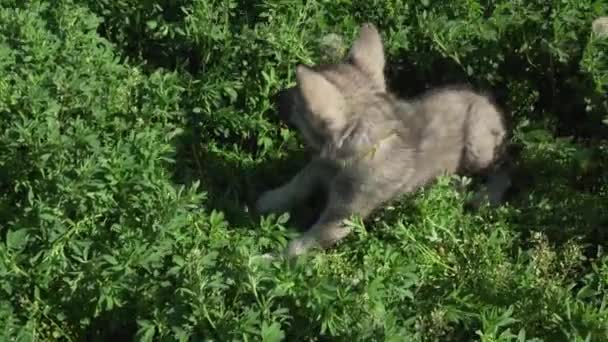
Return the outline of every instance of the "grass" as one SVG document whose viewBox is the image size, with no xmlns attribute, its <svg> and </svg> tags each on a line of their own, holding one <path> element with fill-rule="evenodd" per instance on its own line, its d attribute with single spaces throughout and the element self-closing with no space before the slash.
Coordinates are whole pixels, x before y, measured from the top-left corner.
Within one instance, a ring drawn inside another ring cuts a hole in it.
<svg viewBox="0 0 608 342">
<path fill-rule="evenodd" d="M 471 341 L 602 341 L 608 339 L 606 227 L 608 223 L 608 163 L 606 82 L 608 73 L 606 40 L 590 34 L 591 20 L 608 12 L 601 1 L 510 1 L 459 1 L 441 4 L 401 1 L 253 1 L 111 1 L 66 0 L 57 2 L 0 0 L 0 341 L 102 341 L 114 339 L 199 341 L 362 340 Z M 384 36 L 390 64 L 386 71 L 392 88 L 406 97 L 438 84 L 464 81 L 490 90 L 512 118 L 514 143 L 521 147 L 514 189 L 506 206 L 474 212 L 463 209 L 463 197 L 446 177 L 381 209 L 364 222 L 353 217 L 354 233 L 333 249 L 305 256 L 292 263 L 265 260 L 259 255 L 283 248 L 297 225 L 286 216 L 257 217 L 248 210 L 262 190 L 285 182 L 308 157 L 297 135 L 278 124 L 271 95 L 292 83 L 295 64 L 329 60 L 327 44 L 348 43 L 364 20 L 376 23 Z"/>
</svg>

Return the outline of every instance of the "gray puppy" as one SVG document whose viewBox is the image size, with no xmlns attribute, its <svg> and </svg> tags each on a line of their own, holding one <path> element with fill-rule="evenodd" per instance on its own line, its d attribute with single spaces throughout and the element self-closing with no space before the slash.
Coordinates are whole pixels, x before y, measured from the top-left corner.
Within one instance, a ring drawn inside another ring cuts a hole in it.
<svg viewBox="0 0 608 342">
<path fill-rule="evenodd" d="M 491 205 L 499 204 L 511 183 L 505 164 L 507 134 L 501 111 L 485 96 L 465 88 L 443 88 L 432 90 L 414 99 L 398 99 L 387 90 L 384 73 L 385 57 L 381 37 L 373 24 L 363 24 L 346 58 L 342 63 L 319 65 L 312 67 L 298 65 L 296 69 L 297 86 L 283 90 L 280 96 L 279 112 L 283 120 L 296 127 L 315 154 L 309 164 L 287 183 L 276 189 L 265 192 L 256 202 L 256 210 L 262 214 L 287 212 L 310 197 L 312 190 L 322 184 L 328 191 L 327 205 L 311 228 L 298 238 L 290 242 L 286 252 L 288 256 L 297 256 L 316 246 L 326 248 L 347 236 L 351 230 L 343 224 L 352 214 L 364 218 L 377 208 L 400 195 L 414 191 L 442 175 L 450 174 L 471 175 L 483 175 L 487 177 L 484 191 L 479 193 L 478 199 L 487 199 Z"/>
</svg>

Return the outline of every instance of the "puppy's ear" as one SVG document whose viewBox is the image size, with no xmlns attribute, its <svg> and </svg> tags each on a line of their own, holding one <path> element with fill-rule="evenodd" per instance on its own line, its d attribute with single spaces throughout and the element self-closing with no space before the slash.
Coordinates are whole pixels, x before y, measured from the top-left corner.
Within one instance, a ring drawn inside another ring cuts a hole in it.
<svg viewBox="0 0 608 342">
<path fill-rule="evenodd" d="M 381 37 L 378 31 L 374 25 L 370 23 L 364 23 L 359 29 L 358 35 L 351 48 L 349 54 L 350 59 L 358 66 L 369 74 L 378 86 L 385 90 L 385 79 L 384 75 L 385 61 L 384 49 Z"/>
<path fill-rule="evenodd" d="M 308 108 L 312 114 L 326 124 L 330 130 L 338 130 L 344 127 L 346 119 L 345 114 L 346 103 L 344 97 L 336 87 L 321 74 L 304 65 L 298 65 L 296 68 L 296 79 L 302 96 Z"/>
</svg>

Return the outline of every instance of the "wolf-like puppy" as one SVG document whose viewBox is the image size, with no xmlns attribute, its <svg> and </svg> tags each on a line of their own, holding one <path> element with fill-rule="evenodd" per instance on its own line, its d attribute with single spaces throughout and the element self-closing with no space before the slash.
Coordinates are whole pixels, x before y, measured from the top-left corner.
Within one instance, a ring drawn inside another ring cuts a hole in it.
<svg viewBox="0 0 608 342">
<path fill-rule="evenodd" d="M 327 204 L 315 224 L 300 237 L 290 242 L 286 252 L 288 256 L 298 256 L 314 246 L 326 248 L 347 236 L 351 232 L 342 222 L 353 214 L 364 218 L 377 208 L 398 196 L 413 191 L 444 174 L 479 175 L 487 176 L 485 198 L 492 204 L 498 204 L 510 185 L 510 179 L 503 165 L 507 135 L 501 111 L 486 97 L 467 89 L 449 88 L 436 89 L 410 100 L 397 99 L 387 89 L 384 73 L 385 59 L 381 37 L 373 24 L 363 24 L 344 62 L 310 67 L 299 64 L 296 69 L 296 86 L 282 91 L 279 96 L 279 112 L 283 120 L 296 127 L 314 153 L 311 162 L 285 185 L 264 193 L 255 204 L 260 214 L 286 212 L 309 197 L 319 183 L 328 190 Z"/>
</svg>

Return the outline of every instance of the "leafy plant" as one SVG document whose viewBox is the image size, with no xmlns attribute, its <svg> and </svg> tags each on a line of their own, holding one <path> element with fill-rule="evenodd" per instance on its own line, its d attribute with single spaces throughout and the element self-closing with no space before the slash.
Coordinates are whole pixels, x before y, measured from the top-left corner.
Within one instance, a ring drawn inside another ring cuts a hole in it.
<svg viewBox="0 0 608 342">
<path fill-rule="evenodd" d="M 608 14 L 608 7 L 602 1 L 458 1 L 438 3 L 395 0 L 385 1 L 178 1 L 0 0 L 0 339 L 26 341 L 137 339 L 144 341 L 167 340 L 359 340 L 600 341 L 608 339 L 608 258 L 605 254 L 608 192 L 606 127 L 600 123 L 608 115 L 606 38 L 590 32 L 592 20 Z M 463 196 L 452 184 L 469 180 L 444 178 L 377 211 L 369 220 L 351 219 L 355 233 L 334 249 L 302 257 L 293 263 L 265 259 L 262 254 L 283 249 L 293 231 L 294 216 L 255 217 L 247 209 L 262 189 L 290 178 L 307 154 L 296 134 L 278 122 L 271 97 L 280 89 L 293 84 L 295 65 L 317 63 L 344 54 L 360 23 L 371 20 L 381 29 L 388 55 L 390 87 L 403 96 L 414 95 L 431 86 L 463 80 L 492 91 L 511 119 L 514 143 L 520 147 L 514 194 L 502 209 L 463 210 Z"/>
</svg>

